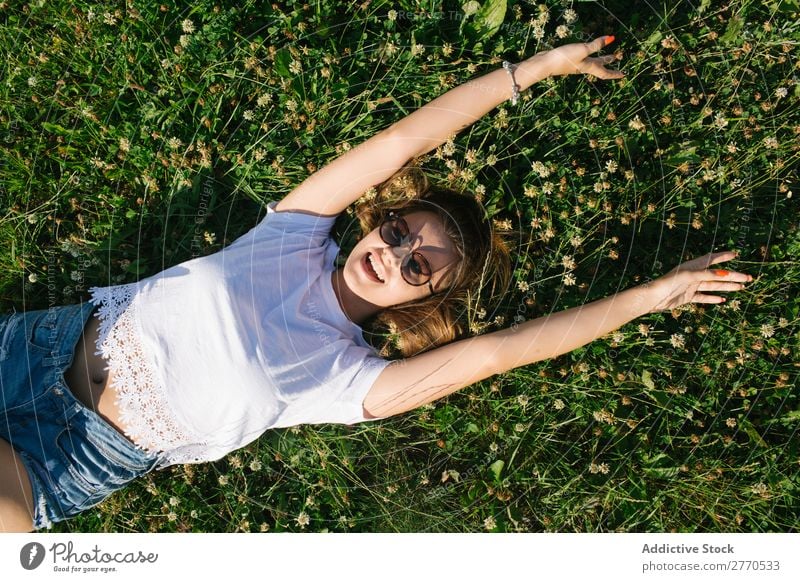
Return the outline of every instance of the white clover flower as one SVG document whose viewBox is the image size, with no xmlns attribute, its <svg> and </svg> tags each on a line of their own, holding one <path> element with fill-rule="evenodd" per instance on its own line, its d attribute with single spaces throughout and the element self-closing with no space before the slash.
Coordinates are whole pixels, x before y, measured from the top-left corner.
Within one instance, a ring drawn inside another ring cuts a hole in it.
<svg viewBox="0 0 800 582">
<path fill-rule="evenodd" d="M 565 268 L 570 270 L 575 269 L 577 265 L 574 259 L 571 255 L 565 255 L 562 259 L 562 264 Z"/>
<path fill-rule="evenodd" d="M 186 19 L 182 21 L 181 25 L 183 32 L 187 34 L 191 34 L 196 31 L 195 30 L 195 26 L 191 19 Z"/>
<path fill-rule="evenodd" d="M 565 25 L 559 25 L 556 29 L 556 36 L 561 39 L 566 38 L 569 34 L 569 27 Z"/>
<path fill-rule="evenodd" d="M 685 337 L 681 334 L 672 334 L 670 338 L 670 342 L 673 347 L 680 349 L 684 347 L 685 343 Z"/>
<path fill-rule="evenodd" d="M 536 161 L 532 163 L 532 169 L 542 178 L 546 178 L 550 175 L 550 171 L 545 165 L 545 164 L 540 161 Z"/>
<path fill-rule="evenodd" d="M 392 9 L 388 11 L 387 16 L 388 20 L 391 21 L 395 21 L 397 18 L 398 14 L 396 10 Z"/>
<path fill-rule="evenodd" d="M 606 168 L 609 173 L 615 173 L 618 168 L 618 165 L 616 161 L 612 160 L 608 160 L 605 165 Z"/>
<path fill-rule="evenodd" d="M 570 8 L 564 11 L 563 17 L 565 21 L 569 24 L 573 23 L 577 20 L 578 16 L 576 11 Z"/>
<path fill-rule="evenodd" d="M 563 284 L 566 286 L 571 286 L 575 285 L 576 281 L 576 279 L 572 273 L 568 273 L 564 276 L 563 280 Z"/>
<path fill-rule="evenodd" d="M 302 511 L 295 520 L 297 523 L 301 528 L 305 528 L 310 522 L 310 516 L 304 511 Z"/>
<path fill-rule="evenodd" d="M 628 126 L 632 129 L 638 131 L 644 131 L 646 127 L 644 123 L 641 120 L 638 114 L 629 122 Z"/>
<path fill-rule="evenodd" d="M 773 336 L 775 330 L 773 324 L 766 323 L 761 325 L 760 330 L 761 336 L 765 338 L 769 338 Z"/>
<path fill-rule="evenodd" d="M 784 98 L 788 95 L 788 91 L 786 87 L 779 87 L 775 92 L 777 98 L 779 99 Z"/>
<path fill-rule="evenodd" d="M 484 527 L 487 531 L 490 531 L 496 528 L 497 525 L 495 520 L 494 517 L 490 516 L 485 519 L 483 523 Z"/>
</svg>

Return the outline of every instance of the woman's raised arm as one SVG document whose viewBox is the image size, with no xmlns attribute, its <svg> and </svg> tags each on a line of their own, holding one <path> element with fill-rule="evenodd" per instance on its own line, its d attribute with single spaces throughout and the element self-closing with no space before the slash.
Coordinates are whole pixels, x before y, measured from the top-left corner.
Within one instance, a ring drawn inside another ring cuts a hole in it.
<svg viewBox="0 0 800 582">
<path fill-rule="evenodd" d="M 505 69 L 499 69 L 467 82 L 447 92 L 331 162 L 310 176 L 283 199 L 276 207 L 277 211 L 296 210 L 325 215 L 338 215 L 371 187 L 388 179 L 411 159 L 434 149 L 512 96 L 512 83 Z M 605 65 L 613 61 L 613 56 L 594 58 L 588 56 L 604 47 L 614 37 L 602 37 L 590 43 L 571 44 L 537 54 L 519 64 L 514 72 L 514 78 L 521 91 L 549 76 L 576 73 L 583 73 L 609 79 L 622 77 L 622 73 L 606 69 Z"/>
<path fill-rule="evenodd" d="M 413 357 L 393 362 L 382 371 L 363 402 L 365 412 L 377 417 L 386 417 L 413 409 L 498 373 L 564 354 L 607 334 L 638 317 L 653 312 L 671 309 L 687 303 L 722 303 L 724 298 L 702 292 L 739 291 L 745 282 L 752 280 L 749 275 L 720 269 L 708 269 L 711 265 L 736 258 L 733 251 L 709 254 L 680 265 L 667 274 L 654 281 L 594 302 L 533 320 L 502 330 L 458 341 Z"/>
</svg>

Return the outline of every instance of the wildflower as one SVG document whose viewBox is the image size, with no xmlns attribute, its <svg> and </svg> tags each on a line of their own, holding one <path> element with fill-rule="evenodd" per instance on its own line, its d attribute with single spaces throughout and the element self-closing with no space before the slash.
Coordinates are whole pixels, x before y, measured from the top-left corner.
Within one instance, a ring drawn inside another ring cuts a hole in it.
<svg viewBox="0 0 800 582">
<path fill-rule="evenodd" d="M 35 283 L 38 281 L 38 277 L 35 273 L 31 273 L 30 275 L 29 273 L 28 279 L 30 283 Z"/>
<path fill-rule="evenodd" d="M 186 19 L 182 21 L 181 25 L 183 32 L 187 34 L 191 34 L 195 31 L 195 27 L 193 22 L 189 19 Z"/>
<path fill-rule="evenodd" d="M 606 463 L 595 464 L 597 463 L 591 462 L 589 469 L 590 473 L 595 474 L 600 473 L 604 474 L 608 474 L 609 468 Z"/>
<path fill-rule="evenodd" d="M 397 18 L 398 14 L 396 10 L 392 9 L 388 11 L 387 16 L 388 20 L 391 21 L 395 21 Z"/>
<path fill-rule="evenodd" d="M 594 412 L 593 416 L 596 422 L 604 422 L 608 424 L 614 424 L 615 420 L 613 414 L 608 411 L 604 409 Z"/>
<path fill-rule="evenodd" d="M 562 410 L 566 407 L 565 406 L 564 402 L 560 399 L 556 399 L 553 404 L 554 409 L 558 411 Z"/>
<path fill-rule="evenodd" d="M 104 23 L 112 26 L 116 24 L 116 19 L 114 15 L 108 12 L 105 12 L 103 16 Z"/>
<path fill-rule="evenodd" d="M 613 260 L 617 260 L 619 258 L 619 254 L 617 250 L 613 249 L 611 249 L 608 254 L 609 258 Z"/>
<path fill-rule="evenodd" d="M 218 478 L 218 482 L 221 486 L 225 486 L 229 484 L 229 479 L 227 475 L 220 475 Z"/>
<path fill-rule="evenodd" d="M 563 17 L 565 21 L 569 24 L 573 23 L 577 20 L 578 16 L 576 11 L 572 9 L 568 9 L 564 11 Z"/>
<path fill-rule="evenodd" d="M 761 325 L 760 330 L 761 335 L 765 338 L 769 338 L 773 336 L 775 330 L 772 324 L 765 323 Z"/>
<path fill-rule="evenodd" d="M 549 176 L 550 172 L 548 168 L 540 161 L 536 161 L 532 163 L 532 168 L 541 178 L 545 178 Z"/>
<path fill-rule="evenodd" d="M 775 137 L 769 136 L 771 137 L 768 137 L 764 138 L 763 143 L 766 148 L 771 149 L 776 149 L 779 147 L 779 143 Z"/>
<path fill-rule="evenodd" d="M 670 342 L 672 346 L 678 349 L 682 349 L 685 344 L 685 337 L 681 334 L 672 334 L 670 338 Z"/>
<path fill-rule="evenodd" d="M 612 335 L 612 341 L 618 344 L 624 341 L 624 335 L 623 333 L 619 331 L 615 331 Z"/>
<path fill-rule="evenodd" d="M 629 122 L 628 126 L 632 129 L 638 131 L 644 131 L 646 126 L 641 120 L 638 114 Z"/>
<path fill-rule="evenodd" d="M 728 121 L 722 113 L 718 112 L 715 117 L 713 123 L 716 128 L 721 130 L 728 126 Z"/>
<path fill-rule="evenodd" d="M 565 255 L 562 259 L 562 264 L 566 269 L 570 269 L 571 270 L 576 268 L 576 263 L 574 259 L 571 255 Z"/>
<path fill-rule="evenodd" d="M 517 284 L 518 289 L 522 292 L 524 293 L 528 291 L 530 286 L 528 282 L 524 281 L 519 281 Z"/>
<path fill-rule="evenodd" d="M 568 273 L 564 276 L 563 280 L 563 284 L 566 286 L 571 286 L 575 285 L 576 281 L 576 279 L 572 273 Z"/>
<path fill-rule="evenodd" d="M 491 516 L 490 516 L 485 519 L 483 523 L 484 527 L 487 531 L 490 531 L 496 528 L 497 525 L 495 519 Z"/>
<path fill-rule="evenodd" d="M 256 472 L 261 470 L 262 466 L 262 462 L 257 459 L 255 459 L 250 463 L 249 467 L 252 471 Z"/>
<path fill-rule="evenodd" d="M 248 121 L 252 121 L 254 118 L 254 111 L 252 110 L 245 110 L 243 114 L 243 118 Z"/>
<path fill-rule="evenodd" d="M 119 139 L 119 149 L 124 152 L 129 152 L 130 148 L 130 143 L 128 139 L 123 137 Z"/>
<path fill-rule="evenodd" d="M 302 73 L 302 64 L 297 60 L 292 60 L 289 66 L 289 69 L 293 74 L 298 75 Z"/>
<path fill-rule="evenodd" d="M 444 43 L 444 44 L 442 48 L 442 52 L 443 56 L 447 57 L 451 55 L 453 51 L 453 47 L 452 44 L 448 43 Z"/>
<path fill-rule="evenodd" d="M 783 87 L 778 87 L 780 88 L 776 89 L 775 94 L 778 99 L 784 98 L 788 95 L 788 91 L 787 88 Z"/>
<path fill-rule="evenodd" d="M 530 185 L 529 186 L 525 186 L 524 191 L 524 195 L 527 197 L 533 198 L 539 194 L 539 190 L 536 186 Z"/>
<path fill-rule="evenodd" d="M 606 168 L 608 172 L 613 174 L 618 169 L 618 165 L 616 161 L 612 160 L 608 160 L 606 163 Z"/>
<path fill-rule="evenodd" d="M 639 333 L 643 336 L 648 336 L 650 331 L 650 326 L 647 324 L 642 324 L 639 324 L 638 329 Z"/>
<path fill-rule="evenodd" d="M 295 521 L 296 521 L 298 525 L 302 528 L 305 528 L 310 522 L 310 518 L 308 514 L 304 511 L 298 515 L 298 516 Z"/>
<path fill-rule="evenodd" d="M 177 520 L 177 514 L 173 511 L 168 513 L 168 520 L 171 522 L 173 522 Z"/>
<path fill-rule="evenodd" d="M 782 317 L 778 320 L 778 326 L 782 328 L 787 327 L 788 325 L 788 321 L 786 318 Z"/>
<path fill-rule="evenodd" d="M 736 427 L 737 423 L 736 419 L 735 419 L 731 417 L 726 420 L 726 425 L 731 428 L 732 428 Z"/>
<path fill-rule="evenodd" d="M 493 166 L 497 163 L 498 159 L 496 155 L 492 153 L 486 158 L 486 164 L 489 166 Z"/>
<path fill-rule="evenodd" d="M 264 94 L 259 96 L 257 100 L 257 106 L 260 107 L 264 107 L 268 105 L 271 101 L 272 99 L 272 95 L 267 93 Z"/>
<path fill-rule="evenodd" d="M 32 76 L 28 78 L 27 83 L 29 87 L 35 87 L 38 83 L 38 81 L 36 77 Z"/>
<path fill-rule="evenodd" d="M 569 28 L 565 25 L 559 25 L 556 29 L 556 36 L 561 39 L 562 39 L 568 36 L 569 32 Z"/>
</svg>

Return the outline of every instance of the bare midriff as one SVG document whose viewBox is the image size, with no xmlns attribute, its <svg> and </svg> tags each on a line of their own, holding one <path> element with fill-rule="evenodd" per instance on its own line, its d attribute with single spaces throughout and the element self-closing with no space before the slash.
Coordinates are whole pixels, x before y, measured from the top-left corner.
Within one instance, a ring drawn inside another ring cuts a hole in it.
<svg viewBox="0 0 800 582">
<path fill-rule="evenodd" d="M 88 408 L 97 414 L 124 436 L 128 438 L 125 434 L 124 427 L 120 419 L 120 412 L 116 402 L 116 394 L 113 384 L 113 371 L 105 369 L 107 364 L 101 356 L 95 354 L 96 342 L 99 336 L 99 320 L 92 315 L 87 322 L 76 346 L 72 365 L 64 374 L 65 381 L 76 398 Z"/>
</svg>

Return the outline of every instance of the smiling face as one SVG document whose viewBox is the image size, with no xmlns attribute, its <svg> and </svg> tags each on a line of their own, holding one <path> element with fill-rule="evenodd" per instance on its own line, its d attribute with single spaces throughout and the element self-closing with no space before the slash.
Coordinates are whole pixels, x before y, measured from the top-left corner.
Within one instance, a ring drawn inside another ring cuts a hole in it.
<svg viewBox="0 0 800 582">
<path fill-rule="evenodd" d="M 429 285 L 412 286 L 403 278 L 401 267 L 410 252 L 408 247 L 391 247 L 381 237 L 380 228 L 376 228 L 363 238 L 349 255 L 343 270 L 344 279 L 350 291 L 361 299 L 380 307 L 388 307 L 428 297 L 431 293 Z M 459 256 L 452 242 L 446 233 L 439 217 L 435 212 L 417 211 L 402 215 L 409 227 L 410 249 L 419 253 L 427 259 L 432 271 L 430 282 L 435 292 L 443 291 L 445 285 L 443 279 L 450 270 L 458 265 Z"/>
</svg>

